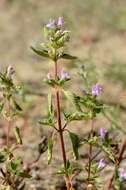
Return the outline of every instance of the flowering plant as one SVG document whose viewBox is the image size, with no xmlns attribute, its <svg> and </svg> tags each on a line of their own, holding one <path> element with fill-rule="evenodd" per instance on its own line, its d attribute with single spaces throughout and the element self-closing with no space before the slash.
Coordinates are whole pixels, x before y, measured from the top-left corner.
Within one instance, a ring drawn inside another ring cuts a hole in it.
<svg viewBox="0 0 126 190">
<path fill-rule="evenodd" d="M 87 144 L 89 147 L 88 158 L 88 162 L 84 167 L 87 173 L 87 177 L 85 177 L 85 184 L 87 184 L 87 189 L 97 189 L 101 188 L 101 184 L 99 182 L 99 173 L 106 168 L 109 163 L 113 163 L 115 166 L 116 176 L 114 174 L 110 181 L 108 188 L 109 189 L 117 187 L 120 188 L 123 180 L 125 179 L 125 173 L 123 170 L 119 170 L 119 166 L 122 159 L 123 150 L 126 145 L 124 142 L 121 153 L 117 152 L 115 147 L 117 146 L 118 142 L 113 143 L 113 139 L 110 135 L 108 130 L 102 127 L 98 134 L 95 130 L 94 126 L 97 115 L 104 112 L 105 105 L 98 99 L 103 90 L 101 85 L 97 83 L 92 86 L 88 85 L 88 88 L 83 90 L 83 94 L 81 96 L 69 90 L 65 90 L 66 83 L 72 78 L 68 72 L 62 69 L 61 72 L 59 69 L 60 59 L 64 59 L 73 60 L 78 58 L 71 55 L 66 52 L 66 45 L 69 41 L 70 37 L 70 32 L 65 29 L 65 22 L 63 18 L 59 16 L 58 20 L 51 20 L 44 28 L 44 35 L 46 38 L 46 43 L 41 43 L 39 48 L 31 47 L 34 52 L 41 56 L 48 58 L 52 60 L 54 64 L 54 73 L 48 73 L 47 77 L 44 81 L 53 89 L 52 93 L 48 93 L 48 111 L 47 118 L 41 120 L 38 122 L 42 125 L 48 125 L 52 127 L 56 132 L 59 136 L 61 146 L 60 147 L 62 154 L 63 161 L 63 165 L 58 172 L 59 174 L 63 174 L 66 184 L 67 190 L 73 190 L 73 179 L 76 175 L 80 168 L 74 167 L 73 162 L 68 159 L 66 150 L 65 146 L 65 142 L 64 133 L 67 132 L 72 144 L 73 154 L 76 160 L 80 159 L 79 148 Z M 86 138 L 81 139 L 79 136 L 68 129 L 68 125 L 74 120 L 78 121 L 91 120 L 91 126 L 90 135 Z M 54 141 L 55 141 L 53 136 L 48 139 L 48 164 L 50 164 L 52 159 Z M 71 104 L 72 103 L 73 107 L 72 109 L 64 108 L 62 104 L 62 100 L 63 94 Z M 98 152 L 93 156 L 93 148 L 97 148 Z M 100 159 L 99 156 L 101 153 L 105 155 Z M 81 73 L 84 79 L 85 75 Z M 112 183 L 115 179 L 115 185 Z M 116 183 L 118 180 L 118 184 Z"/>
<path fill-rule="evenodd" d="M 65 20 L 61 16 L 56 20 L 51 20 L 44 28 L 44 35 L 46 39 L 46 43 L 42 43 L 37 47 L 30 47 L 38 55 L 49 59 L 53 62 L 54 72 L 48 72 L 47 76 L 43 81 L 51 88 L 51 92 L 48 95 L 48 105 L 47 116 L 39 120 L 39 125 L 47 125 L 51 127 L 53 133 L 47 138 L 43 138 L 41 143 L 39 145 L 39 154 L 37 159 L 33 163 L 33 164 L 37 162 L 42 154 L 47 150 L 48 154 L 48 164 L 51 164 L 53 156 L 53 150 L 56 139 L 56 134 L 59 138 L 63 164 L 60 165 L 56 173 L 64 176 L 64 178 L 67 190 L 74 190 L 75 186 L 74 181 L 79 173 L 83 172 L 83 183 L 87 190 L 103 190 L 104 186 L 102 183 L 102 172 L 105 171 L 108 166 L 113 166 L 114 168 L 112 175 L 110 178 L 107 190 L 122 190 L 126 179 L 126 171 L 121 165 L 122 161 L 125 159 L 124 154 L 126 147 L 126 139 L 122 144 L 121 148 L 115 134 L 111 129 L 104 128 L 103 125 L 98 131 L 95 127 L 95 121 L 99 114 L 105 115 L 105 111 L 106 107 L 100 97 L 103 91 L 102 85 L 98 83 L 91 84 L 89 83 L 84 68 L 80 73 L 86 83 L 81 93 L 75 92 L 66 88 L 67 83 L 72 79 L 72 77 L 67 70 L 59 67 L 61 59 L 66 59 L 70 61 L 77 60 L 77 57 L 66 52 L 66 46 L 70 39 L 70 31 L 65 29 Z M 15 143 L 11 143 L 10 136 L 10 132 L 12 129 L 12 123 L 17 115 L 19 116 L 22 109 L 18 102 L 17 97 L 20 93 L 22 89 L 19 85 L 15 85 L 13 78 L 15 72 L 12 66 L 9 66 L 6 71 L 0 74 L 1 99 L 0 106 L 0 112 L 6 121 L 7 123 L 6 145 L 0 150 L 0 162 L 2 165 L 0 169 L 2 182 L 2 190 L 25 190 L 25 178 L 31 178 L 30 174 L 32 163 L 24 167 L 24 163 L 21 157 L 16 157 L 14 151 L 22 145 L 22 141 L 20 128 L 16 126 L 14 127 Z M 91 124 L 88 135 L 79 136 L 81 135 L 69 129 L 69 124 L 73 125 L 73 121 L 82 121 L 83 124 L 86 121 Z M 73 154 L 73 159 L 70 159 L 67 154 L 65 141 L 66 139 L 64 135 L 66 132 L 70 140 Z M 83 158 L 80 153 L 80 149 L 86 150 L 85 157 L 83 164 L 79 161 Z M 69 107 L 64 105 L 64 98 L 68 103 Z M 76 162 L 73 161 L 74 158 Z"/>
</svg>

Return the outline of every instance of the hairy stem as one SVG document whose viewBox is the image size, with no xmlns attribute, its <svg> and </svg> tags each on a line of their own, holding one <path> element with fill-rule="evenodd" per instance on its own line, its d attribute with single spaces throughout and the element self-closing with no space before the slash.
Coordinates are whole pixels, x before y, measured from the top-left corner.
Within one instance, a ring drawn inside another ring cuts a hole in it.
<svg viewBox="0 0 126 190">
<path fill-rule="evenodd" d="M 91 171 L 92 155 L 92 147 L 93 149 L 92 144 L 90 144 L 89 147 L 89 159 L 88 172 L 88 183 L 90 181 Z M 91 125 L 90 138 L 94 137 L 93 136 L 94 122 L 94 120 L 91 121 Z"/>
<path fill-rule="evenodd" d="M 118 168 L 120 164 L 123 159 L 123 155 L 126 148 L 126 139 L 125 139 L 122 146 L 119 156 L 116 162 L 115 169 L 115 170 L 118 169 Z M 112 188 L 112 184 L 114 179 L 114 175 L 116 174 L 113 174 L 109 182 L 108 189 L 109 190 Z"/>
<path fill-rule="evenodd" d="M 8 101 L 8 108 L 9 118 L 7 126 L 7 130 L 6 139 L 7 146 L 9 149 L 9 145 L 10 131 L 11 126 L 10 113 L 10 101 Z"/>
<path fill-rule="evenodd" d="M 67 162 L 66 153 L 64 140 L 63 133 L 61 118 L 61 114 L 60 101 L 60 94 L 58 89 L 57 88 L 56 86 L 56 109 L 57 115 L 58 131 L 60 139 L 62 154 L 63 161 L 64 165 L 65 173 L 65 178 L 66 182 L 67 190 L 70 190 L 71 186 L 71 181 L 70 183 L 69 177 L 67 171 Z M 55 79 L 59 78 L 58 77 L 58 70 L 57 61 L 55 61 Z"/>
</svg>

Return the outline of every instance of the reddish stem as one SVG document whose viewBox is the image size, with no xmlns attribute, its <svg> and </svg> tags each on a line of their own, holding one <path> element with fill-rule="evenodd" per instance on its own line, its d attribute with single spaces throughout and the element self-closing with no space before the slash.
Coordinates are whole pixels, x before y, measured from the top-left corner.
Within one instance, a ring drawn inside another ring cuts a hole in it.
<svg viewBox="0 0 126 190">
<path fill-rule="evenodd" d="M 126 139 L 125 139 L 122 146 L 120 153 L 115 166 L 115 171 L 119 166 L 120 164 L 123 159 L 123 155 L 126 148 Z M 109 182 L 108 189 L 109 190 L 111 190 L 113 181 L 114 179 L 114 174 L 113 174 Z"/>
<path fill-rule="evenodd" d="M 91 169 L 92 155 L 92 147 L 93 149 L 92 144 L 90 144 L 89 151 L 89 160 L 88 173 L 88 181 L 90 181 Z M 92 122 L 91 125 L 90 138 L 94 137 L 93 136 L 94 120 L 90 121 Z"/>
<path fill-rule="evenodd" d="M 70 190 L 71 186 L 71 185 L 68 174 L 67 173 L 67 162 L 66 153 L 64 140 L 62 127 L 61 116 L 60 100 L 60 96 L 59 91 L 56 86 L 56 105 L 57 117 L 58 127 L 58 131 L 60 139 L 62 154 L 64 166 L 65 172 L 65 177 L 67 189 Z M 57 61 L 55 61 L 55 79 L 59 78 L 58 77 L 58 72 Z"/>
<path fill-rule="evenodd" d="M 7 126 L 7 130 L 6 139 L 7 143 L 6 141 L 7 144 L 8 149 L 9 148 L 9 144 L 10 132 L 11 125 L 10 116 L 10 102 L 8 100 L 8 108 L 9 116 L 9 120 Z"/>
</svg>

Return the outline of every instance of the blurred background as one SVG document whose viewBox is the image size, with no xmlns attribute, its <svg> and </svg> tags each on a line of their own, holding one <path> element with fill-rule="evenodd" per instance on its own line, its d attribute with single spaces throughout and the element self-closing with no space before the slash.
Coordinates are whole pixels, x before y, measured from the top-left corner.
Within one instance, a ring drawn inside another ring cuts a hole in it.
<svg viewBox="0 0 126 190">
<path fill-rule="evenodd" d="M 52 68 L 53 70 L 53 65 L 47 60 L 35 55 L 29 47 L 43 41 L 43 28 L 44 24 L 48 23 L 49 19 L 54 19 L 60 16 L 64 16 L 66 23 L 66 28 L 71 31 L 71 39 L 68 46 L 69 52 L 80 58 L 75 62 L 67 62 L 61 61 L 61 65 L 67 69 L 68 68 L 73 78 L 72 88 L 81 91 L 84 87 L 84 83 L 80 86 L 81 77 L 78 74 L 83 64 L 85 69 L 89 74 L 89 80 L 95 82 L 96 80 L 104 86 L 104 92 L 101 99 L 110 106 L 110 110 L 107 124 L 103 118 L 97 123 L 97 127 L 102 126 L 109 127 L 110 125 L 122 130 L 122 135 L 126 131 L 125 127 L 126 119 L 125 115 L 126 107 L 126 0 L 120 0 L 53 0 L 0 0 L 0 71 L 4 70 L 6 66 L 10 65 L 14 66 L 16 73 L 16 80 L 26 85 L 26 91 L 30 94 L 38 93 L 38 96 L 31 96 L 29 95 L 24 107 L 25 113 L 25 125 L 34 126 L 35 128 L 30 129 L 30 138 L 27 144 L 38 142 L 39 140 L 40 132 L 36 127 L 37 119 L 42 116 L 40 114 L 47 112 L 43 108 L 46 100 L 44 94 L 48 94 L 47 87 L 42 82 L 43 79 Z M 88 128 L 82 128 L 79 124 L 78 128 L 79 132 L 84 131 L 88 131 Z M 52 176 L 52 168 L 48 171 L 48 175 Z M 31 158 L 31 149 L 27 159 Z M 46 162 L 46 154 L 42 161 Z M 41 169 L 47 167 L 46 163 Z M 43 178 L 48 184 L 48 180 L 43 177 Z M 58 158 L 55 156 L 55 163 Z M 43 134 L 47 133 L 42 131 Z"/>
</svg>

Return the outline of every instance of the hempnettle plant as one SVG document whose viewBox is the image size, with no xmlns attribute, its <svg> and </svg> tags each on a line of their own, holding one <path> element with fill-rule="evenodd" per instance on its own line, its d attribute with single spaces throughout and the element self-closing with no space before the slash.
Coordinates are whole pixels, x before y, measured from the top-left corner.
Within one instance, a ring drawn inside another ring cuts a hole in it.
<svg viewBox="0 0 126 190">
<path fill-rule="evenodd" d="M 74 166 L 71 160 L 68 158 L 66 150 L 65 143 L 64 133 L 67 132 L 72 144 L 73 154 L 75 159 L 79 160 L 80 157 L 79 152 L 79 148 L 85 146 L 83 145 L 88 145 L 89 148 L 88 153 L 88 161 L 83 167 L 82 165 L 81 171 L 85 171 L 84 183 L 86 184 L 86 189 L 89 190 L 104 189 L 100 181 L 100 173 L 110 164 L 114 166 L 114 171 L 108 185 L 108 190 L 113 189 L 122 189 L 123 182 L 126 180 L 126 173 L 124 169 L 120 169 L 120 164 L 124 158 L 123 157 L 124 151 L 126 147 L 126 142 L 125 140 L 120 151 L 117 148 L 119 144 L 112 133 L 104 128 L 101 128 L 98 133 L 95 129 L 95 120 L 98 114 L 104 113 L 105 105 L 100 101 L 99 97 L 103 90 L 102 86 L 99 84 L 95 84 L 91 87 L 86 77 L 86 75 L 82 70 L 81 75 L 86 82 L 87 88 L 83 90 L 82 94 L 81 96 L 69 90 L 66 90 L 66 83 L 70 81 L 71 77 L 69 73 L 61 68 L 59 70 L 60 59 L 76 60 L 78 58 L 71 55 L 66 52 L 66 46 L 69 41 L 70 37 L 70 32 L 65 29 L 65 22 L 63 18 L 59 16 L 58 20 L 51 20 L 44 28 L 44 35 L 46 39 L 46 43 L 41 43 L 38 48 L 34 47 L 31 47 L 34 52 L 40 56 L 50 59 L 53 63 L 54 67 L 54 73 L 48 73 L 47 77 L 44 81 L 52 88 L 52 92 L 48 94 L 48 108 L 47 117 L 38 122 L 42 125 L 47 125 L 51 127 L 59 135 L 60 143 L 60 149 L 62 153 L 63 164 L 60 168 L 57 173 L 64 175 L 67 190 L 74 190 L 73 181 L 74 178 L 80 170 L 80 168 Z M 90 120 L 91 122 L 91 127 L 89 137 L 81 139 L 78 134 L 71 132 L 68 128 L 69 124 L 73 121 Z M 54 135 L 48 139 L 48 164 L 50 164 L 52 159 L 53 150 L 54 142 Z M 62 101 L 63 95 L 73 105 L 73 109 L 64 108 Z"/>
<path fill-rule="evenodd" d="M 103 87 L 98 83 L 91 83 L 84 65 L 79 73 L 83 79 L 85 88 L 82 90 L 81 95 L 72 91 L 67 89 L 67 84 L 72 78 L 68 72 L 60 66 L 60 59 L 75 60 L 78 58 L 66 52 L 66 46 L 70 39 L 70 31 L 65 29 L 65 20 L 61 16 L 56 20 L 51 20 L 44 28 L 44 35 L 46 39 L 45 43 L 41 43 L 38 48 L 34 47 L 31 47 L 34 52 L 40 56 L 50 59 L 53 64 L 54 70 L 50 74 L 50 71 L 44 81 L 51 89 L 49 94 L 48 92 L 48 105 L 47 116 L 39 121 L 40 126 L 47 125 L 51 127 L 52 131 L 52 135 L 49 135 L 48 139 L 44 136 L 38 146 L 39 153 L 37 158 L 31 164 L 24 163 L 22 158 L 16 155 L 15 151 L 20 148 L 22 144 L 22 140 L 20 127 L 16 126 L 15 119 L 21 116 L 22 109 L 18 102 L 20 94 L 24 100 L 28 90 L 18 85 L 16 85 L 13 79 L 14 71 L 13 67 L 9 66 L 6 71 L 0 74 L 0 88 L 1 92 L 0 101 L 0 109 L 1 117 L 4 118 L 7 127 L 6 132 L 6 142 L 0 150 L 0 179 L 1 184 L 0 188 L 3 190 L 26 190 L 26 178 L 31 178 L 30 174 L 33 167 L 39 160 L 42 154 L 47 150 L 48 154 L 48 164 L 51 164 L 53 153 L 53 149 L 56 140 L 55 136 L 59 135 L 60 147 L 63 162 L 62 165 L 57 167 L 57 174 L 64 176 L 64 178 L 67 190 L 74 190 L 76 189 L 74 181 L 79 173 L 83 173 L 83 189 L 90 190 L 101 190 L 105 189 L 103 182 L 104 182 L 104 175 L 100 175 L 110 166 L 113 168 L 113 172 L 109 174 L 110 180 L 108 177 L 108 185 L 105 190 L 123 190 L 126 180 L 126 169 L 122 167 L 123 162 L 126 158 L 124 154 L 126 147 L 126 138 L 120 147 L 120 141 L 117 137 L 117 132 L 113 128 L 107 129 L 102 126 L 98 132 L 95 128 L 95 120 L 99 114 L 106 115 L 107 106 L 100 100 L 100 96 L 103 91 Z M 89 124 L 90 122 L 89 135 L 80 136 L 69 129 L 69 125 L 76 121 L 82 121 L 82 126 L 87 120 Z M 73 158 L 76 160 L 76 164 L 72 159 L 68 158 L 65 143 L 66 138 L 65 133 L 67 133 L 72 145 Z M 80 149 L 85 151 L 84 159 L 82 165 L 82 157 L 80 154 Z M 15 136 L 15 142 L 11 141 L 12 131 Z M 69 107 L 64 105 L 64 98 L 68 103 Z M 110 121 L 110 118 L 106 118 Z"/>
</svg>

